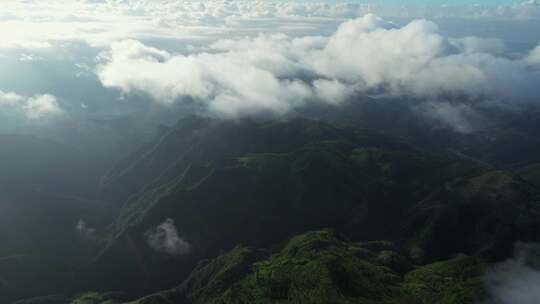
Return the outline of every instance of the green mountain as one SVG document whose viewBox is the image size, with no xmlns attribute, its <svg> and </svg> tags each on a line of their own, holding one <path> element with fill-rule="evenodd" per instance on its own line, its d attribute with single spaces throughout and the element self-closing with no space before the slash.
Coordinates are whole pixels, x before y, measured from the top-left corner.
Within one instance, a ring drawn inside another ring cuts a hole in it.
<svg viewBox="0 0 540 304">
<path fill-rule="evenodd" d="M 148 143 L 119 163 L 101 179 L 101 199 L 112 203 L 104 214 L 118 213 L 112 224 L 98 213 L 86 213 L 96 231 L 86 246 L 78 246 L 78 260 L 66 264 L 61 288 L 44 288 L 43 294 L 66 294 L 25 300 L 19 303 L 162 303 L 470 303 L 484 294 L 480 278 L 485 267 L 510 256 L 515 241 L 538 241 L 540 234 L 540 192 L 534 183 L 513 171 L 496 169 L 417 147 L 379 132 L 299 118 L 280 121 L 227 121 L 191 117 L 170 128 L 164 128 L 156 140 Z M 21 290 L 11 298 L 23 298 Z"/>
<path fill-rule="evenodd" d="M 475 169 L 468 165 L 454 162 L 439 156 L 425 155 L 404 144 L 376 133 L 332 126 L 319 122 L 299 119 L 285 122 L 257 123 L 250 122 L 242 123 L 193 121 L 172 131 L 147 152 L 132 158 L 136 161 L 124 170 L 115 183 L 124 183 L 123 189 L 131 186 L 133 181 L 149 172 L 151 182 L 140 187 L 139 194 L 131 197 L 123 207 L 118 219 L 111 228 L 109 244 L 88 268 L 92 281 L 115 268 L 103 283 L 114 288 L 124 289 L 128 278 L 135 276 L 142 278 L 133 288 L 140 289 L 160 281 L 164 286 L 178 281 L 197 260 L 213 256 L 240 243 L 259 246 L 278 243 L 294 234 L 309 230 L 331 227 L 344 231 L 353 238 L 363 240 L 398 237 L 401 230 L 396 224 L 407 210 L 437 187 L 461 174 Z M 144 238 L 145 232 L 168 218 L 173 219 L 183 237 L 193 245 L 193 254 L 180 260 L 161 256 L 149 248 Z M 193 137 L 190 148 L 185 151 L 186 137 Z M 173 159 L 172 164 L 163 165 L 163 158 Z M 128 251 L 127 242 L 136 250 L 136 255 Z M 171 148 L 175 142 L 183 142 L 178 149 Z"/>
<path fill-rule="evenodd" d="M 485 264 L 481 259 L 460 255 L 446 261 L 415 267 L 410 262 L 392 242 L 379 241 L 362 243 L 351 242 L 328 230 L 320 230 L 295 236 L 273 254 L 263 250 L 240 246 L 214 259 L 201 262 L 184 282 L 178 287 L 157 293 L 129 303 L 132 304 L 199 303 L 375 303 L 443 303 L 474 303 L 483 293 L 481 277 Z"/>
</svg>

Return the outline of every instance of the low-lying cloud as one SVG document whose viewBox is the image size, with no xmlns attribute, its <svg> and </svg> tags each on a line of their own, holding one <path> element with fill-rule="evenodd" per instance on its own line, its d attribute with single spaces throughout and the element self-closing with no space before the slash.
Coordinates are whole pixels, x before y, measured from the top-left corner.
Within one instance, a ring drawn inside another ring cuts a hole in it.
<svg viewBox="0 0 540 304">
<path fill-rule="evenodd" d="M 167 254 L 176 256 L 189 254 L 192 248 L 190 244 L 179 236 L 175 225 L 172 219 L 168 218 L 162 223 L 146 232 L 144 235 L 148 245 L 155 251 Z"/>
<path fill-rule="evenodd" d="M 133 92 L 145 92 L 158 102 L 169 103 L 187 100 L 201 102 L 212 112 L 231 117 L 268 112 L 282 114 L 314 102 L 337 104 L 353 99 L 357 95 L 383 93 L 396 96 L 405 95 L 425 100 L 446 102 L 447 106 L 435 110 L 434 117 L 441 116 L 450 124 L 461 122 L 458 113 L 471 111 L 462 106 L 450 108 L 447 102 L 457 100 L 468 105 L 478 100 L 495 99 L 510 103 L 532 102 L 536 97 L 536 88 L 540 83 L 540 46 L 526 54 L 512 57 L 504 54 L 505 44 L 500 40 L 471 37 L 451 39 L 442 35 L 435 23 L 425 20 L 415 20 L 403 26 L 398 26 L 369 13 L 363 17 L 344 22 L 333 34 L 327 37 L 316 36 L 292 37 L 285 35 L 266 35 L 238 40 L 219 40 L 204 51 L 187 54 L 173 54 L 144 44 L 135 40 L 126 40 L 116 43 L 106 52 L 101 55 L 101 63 L 95 71 L 105 87 L 116 88 L 127 94 Z M 469 129 L 465 123 L 457 130 L 464 132 Z"/>
<path fill-rule="evenodd" d="M 95 232 L 96 232 L 95 228 L 89 227 L 85 221 L 81 219 L 77 222 L 76 227 L 75 227 L 80 236 L 84 238 L 85 239 L 89 239 L 91 240 L 95 239 Z"/>
<path fill-rule="evenodd" d="M 28 119 L 33 120 L 47 117 L 60 115 L 64 112 L 59 105 L 55 96 L 48 94 L 30 96 L 32 97 L 23 96 L 13 92 L 4 92 L 0 90 L 0 110 L 6 110 L 21 114 Z"/>
<path fill-rule="evenodd" d="M 3 123 L 11 129 L 31 122 L 38 125 L 40 119 L 63 113 L 70 117 L 104 116 L 146 112 L 147 106 L 156 108 L 178 102 L 194 103 L 212 114 L 233 117 L 264 114 L 283 115 L 314 103 L 338 105 L 358 100 L 362 96 L 406 96 L 429 103 L 418 107 L 422 116 L 462 133 L 472 132 L 476 124 L 469 120 L 480 115 L 475 105 L 478 100 L 494 99 L 513 104 L 534 100 L 540 72 L 540 46 L 535 49 L 540 19 L 540 7 L 534 2 L 505 5 L 382 5 L 362 3 L 297 1 L 154 1 L 126 0 L 117 1 L 6 1 L 0 14 L 0 62 L 6 71 L 0 79 L 3 92 L 20 92 L 22 102 L 0 104 L 0 111 L 18 114 L 22 119 Z M 148 95 L 157 103 L 148 106 Z"/>
<path fill-rule="evenodd" d="M 497 265 L 486 274 L 485 281 L 490 300 L 485 304 L 537 304 L 540 298 L 540 246 L 537 244 L 518 244 L 515 257 Z"/>
</svg>

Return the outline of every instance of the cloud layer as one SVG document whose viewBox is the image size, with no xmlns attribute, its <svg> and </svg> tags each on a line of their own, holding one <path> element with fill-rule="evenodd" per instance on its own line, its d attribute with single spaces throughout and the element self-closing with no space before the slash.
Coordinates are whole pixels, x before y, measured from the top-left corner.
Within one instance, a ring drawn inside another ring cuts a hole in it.
<svg viewBox="0 0 540 304">
<path fill-rule="evenodd" d="M 463 133 L 475 129 L 469 120 L 478 117 L 476 103 L 482 99 L 497 99 L 509 103 L 530 102 L 540 71 L 540 46 L 535 49 L 540 31 L 540 9 L 535 3 L 500 6 L 461 5 L 399 6 L 336 2 L 256 1 L 152 1 L 146 0 L 88 1 L 6 1 L 0 14 L 0 90 L 7 92 L 25 92 L 18 103 L 3 103 L 0 111 L 20 114 L 28 122 L 64 112 L 70 117 L 86 117 L 87 113 L 103 115 L 146 111 L 149 95 L 156 103 L 151 108 L 181 102 L 196 104 L 214 114 L 230 117 L 265 114 L 282 115 L 314 103 L 342 104 L 355 101 L 362 96 L 406 96 L 426 101 L 416 109 L 423 116 Z M 32 96 L 41 92 L 50 94 Z"/>
<path fill-rule="evenodd" d="M 427 17 L 431 19 L 445 18 L 492 19 L 517 20 L 540 20 L 540 7 L 533 2 L 503 6 L 416 5 L 382 5 L 363 3 L 336 2 L 331 4 L 323 1 L 315 2 L 241 0 L 225 1 L 126 0 L 122 1 L 107 0 L 101 1 L 7 1 L 3 2 L 0 18 L 0 49 L 46 49 L 68 42 L 81 41 L 97 47 L 103 47 L 114 41 L 122 39 L 197 39 L 229 35 L 243 35 L 276 30 L 290 32 L 303 33 L 321 30 L 320 26 L 340 20 L 362 16 L 371 13 L 386 17 L 409 18 Z"/>
<path fill-rule="evenodd" d="M 312 102 L 338 104 L 359 94 L 382 93 L 394 95 L 406 95 L 435 102 L 459 99 L 469 102 L 479 99 L 498 99 L 508 102 L 528 102 L 534 98 L 535 88 L 540 85 L 539 64 L 539 47 L 529 53 L 513 58 L 501 54 L 505 44 L 498 40 L 469 37 L 461 39 L 450 39 L 440 34 L 436 23 L 424 20 L 415 20 L 401 27 L 373 15 L 368 15 L 342 23 L 334 33 L 327 37 L 318 36 L 294 37 L 283 35 L 266 35 L 238 40 L 219 40 L 205 51 L 188 54 L 174 54 L 148 46 L 136 40 L 126 40 L 113 44 L 109 51 L 101 56 L 102 61 L 96 71 L 104 87 L 120 89 L 124 94 L 136 91 L 148 93 L 157 102 L 166 103 L 187 100 L 203 103 L 213 112 L 232 117 L 263 112 L 282 114 Z M 454 111 L 454 121 L 458 121 L 457 113 L 464 111 L 447 107 L 442 110 L 437 108 L 438 113 Z"/>
</svg>

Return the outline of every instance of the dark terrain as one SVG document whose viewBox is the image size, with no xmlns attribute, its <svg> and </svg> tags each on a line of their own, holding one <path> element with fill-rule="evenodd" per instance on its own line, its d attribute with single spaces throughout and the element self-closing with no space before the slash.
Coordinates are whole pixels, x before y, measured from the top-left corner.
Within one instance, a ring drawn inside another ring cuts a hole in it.
<svg viewBox="0 0 540 304">
<path fill-rule="evenodd" d="M 112 167 L 88 153 L 60 146 L 56 142 L 16 135 L 1 137 L 0 178 L 2 212 L 0 218 L 0 303 L 34 304 L 55 303 L 286 303 L 474 303 L 487 297 L 481 278 L 488 266 L 511 257 L 515 243 L 540 241 L 540 183 L 538 127 L 532 115 L 501 119 L 501 123 L 472 134 L 459 134 L 443 129 L 431 129 L 392 117 L 393 113 L 375 107 L 371 116 L 346 116 L 366 112 L 360 108 L 337 113 L 313 112 L 280 120 L 266 119 L 230 121 L 196 117 L 182 118 L 176 125 L 160 128 L 155 137 Z M 187 252 L 173 254 L 156 250 L 148 245 L 148 231 L 167 221 L 173 222 L 180 237 L 190 245 Z M 383 127 L 376 124 L 383 114 L 395 125 Z"/>
</svg>

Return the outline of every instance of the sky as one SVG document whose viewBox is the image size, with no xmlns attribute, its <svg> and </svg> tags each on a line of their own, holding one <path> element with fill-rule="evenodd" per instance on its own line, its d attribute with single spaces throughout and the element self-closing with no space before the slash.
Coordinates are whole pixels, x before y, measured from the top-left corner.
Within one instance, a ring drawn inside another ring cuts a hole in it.
<svg viewBox="0 0 540 304">
<path fill-rule="evenodd" d="M 0 132 L 65 129 L 67 125 L 87 128 L 92 121 L 145 113 L 171 113 L 171 108 L 183 112 L 194 106 L 205 113 L 231 118 L 262 114 L 283 115 L 318 102 L 338 106 L 368 95 L 411 96 L 426 103 L 418 111 L 435 117 L 458 132 L 471 132 L 467 117 L 477 117 L 478 99 L 492 103 L 516 106 L 534 102 L 540 62 L 540 7 L 532 2 L 502 1 L 475 1 L 479 5 L 463 4 L 442 5 L 443 1 L 393 1 L 349 2 L 232 0 L 226 1 L 179 1 L 111 0 L 59 1 L 4 1 L 0 18 Z M 453 99 L 458 96 L 466 101 L 458 105 Z"/>
<path fill-rule="evenodd" d="M 349 2 L 356 3 L 365 3 L 399 5 L 478 5 L 476 4 L 483 5 L 493 6 L 500 5 L 510 5 L 519 4 L 524 1 L 508 0 L 478 0 L 474 1 L 466 0 L 454 0 L 450 1 L 446 0 L 368 0 L 364 1 L 360 0 L 349 1 Z M 343 2 L 345 1 L 328 0 L 327 3 L 336 3 Z M 318 2 L 317 0 L 313 0 L 310 2 Z"/>
</svg>

